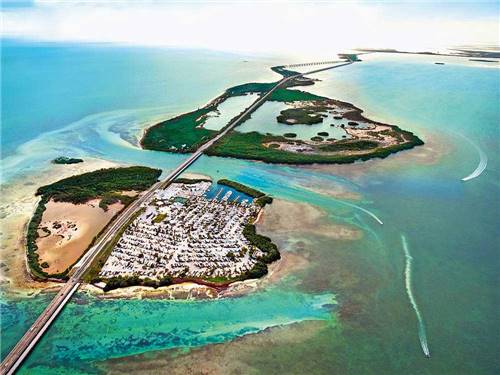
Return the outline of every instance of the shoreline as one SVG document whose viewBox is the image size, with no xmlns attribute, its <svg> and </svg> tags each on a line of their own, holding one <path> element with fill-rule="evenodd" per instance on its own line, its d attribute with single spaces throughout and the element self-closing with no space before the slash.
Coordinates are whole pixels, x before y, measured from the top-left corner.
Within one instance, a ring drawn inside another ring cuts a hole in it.
<svg viewBox="0 0 500 375">
<path fill-rule="evenodd" d="M 0 239 L 1 246 L 0 253 L 2 261 L 0 284 L 5 291 L 13 294 L 29 292 L 33 292 L 55 286 L 60 286 L 52 281 L 46 282 L 39 282 L 27 269 L 26 232 L 30 221 L 41 198 L 34 195 L 39 186 L 53 183 L 61 179 L 104 168 L 126 166 L 125 164 L 120 164 L 102 159 L 94 158 L 87 158 L 85 163 L 66 165 L 47 164 L 47 168 L 26 176 L 21 176 L 5 184 L 2 188 L 2 198 L 0 204 L 0 224 L 2 228 Z"/>
<path fill-rule="evenodd" d="M 206 150 L 205 155 L 266 162 L 271 164 L 296 165 L 323 164 L 346 164 L 378 158 L 385 158 L 394 153 L 411 149 L 425 143 L 411 131 L 403 130 L 399 126 L 368 119 L 363 115 L 364 110 L 351 103 L 312 94 L 305 91 L 288 89 L 304 84 L 292 79 L 289 84 L 283 86 L 281 95 L 276 95 L 266 100 L 275 100 L 287 102 L 315 103 L 322 106 L 329 105 L 336 109 L 341 108 L 343 118 L 352 122 L 360 121 L 375 126 L 372 130 L 362 132 L 363 128 L 346 128 L 352 139 L 329 140 L 320 143 L 301 140 L 292 141 L 282 136 L 265 135 L 257 131 L 250 133 L 241 133 L 234 129 L 223 139 L 219 140 Z M 203 107 L 176 116 L 145 128 L 141 131 L 140 148 L 144 150 L 153 150 L 174 153 L 192 153 L 202 144 L 211 139 L 225 129 L 228 125 L 217 131 L 204 129 L 203 125 L 207 114 L 229 98 L 250 93 L 261 94 L 270 90 L 277 82 L 266 83 L 246 83 L 229 88 L 221 94 L 210 101 Z M 182 134 L 181 130 L 185 135 L 178 139 L 171 134 Z M 312 85 L 314 81 L 307 78 Z M 234 146 L 227 146 L 230 142 Z M 269 147 L 276 144 L 278 147 Z"/>
</svg>

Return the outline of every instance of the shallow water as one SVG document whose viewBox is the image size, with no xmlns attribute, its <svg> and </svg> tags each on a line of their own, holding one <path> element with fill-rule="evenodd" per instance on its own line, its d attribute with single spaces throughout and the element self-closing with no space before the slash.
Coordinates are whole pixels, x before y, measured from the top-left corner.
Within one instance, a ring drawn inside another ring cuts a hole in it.
<svg viewBox="0 0 500 375">
<path fill-rule="evenodd" d="M 386 159 L 342 166 L 304 167 L 281 166 L 228 159 L 203 157 L 189 169 L 216 178 L 230 178 L 283 199 L 312 204 L 323 209 L 328 223 L 341 223 L 362 231 L 363 237 L 356 241 L 334 240 L 326 236 L 312 236 L 297 231 L 278 238 L 284 249 L 306 257 L 308 266 L 269 290 L 239 298 L 214 302 L 126 301 L 102 301 L 80 296 L 71 303 L 30 357 L 24 372 L 42 365 L 46 373 L 60 373 L 64 365 L 68 371 L 97 371 L 92 361 L 129 355 L 164 348 L 203 345 L 212 342 L 227 342 L 226 355 L 233 351 L 232 338 L 273 326 L 312 319 L 335 323 L 311 337 L 296 335 L 294 344 L 271 344 L 263 338 L 272 336 L 274 332 L 258 334 L 239 359 L 257 371 L 268 373 L 276 369 L 276 364 L 295 363 L 291 373 L 347 373 L 429 373 L 494 373 L 498 368 L 496 356 L 500 348 L 494 333 L 498 324 L 498 205 L 498 127 L 499 113 L 498 70 L 457 64 L 434 65 L 432 59 L 384 56 L 316 75 L 323 80 L 306 90 L 356 104 L 375 120 L 388 121 L 414 132 L 427 142 L 426 146 L 394 155 Z M 3 159 L 7 177 L 14 181 L 25 173 L 32 173 L 47 165 L 48 160 L 63 153 L 84 157 L 90 155 L 116 161 L 153 166 L 167 170 L 187 156 L 143 151 L 130 144 L 130 129 L 139 129 L 151 120 L 176 111 L 173 107 L 128 109 L 124 106 L 115 110 L 87 115 L 75 122 L 63 124 L 51 133 L 42 133 Z M 2 353 L 6 352 L 48 301 L 48 297 L 36 297 L 20 301 L 6 300 L 2 308 L 8 318 L 2 320 Z M 406 294 L 404 275 L 405 259 L 401 241 L 403 233 L 411 250 L 413 291 L 423 318 L 432 359 L 425 359 L 420 348 L 417 320 Z M 478 178 L 465 182 L 459 180 L 476 169 L 480 155 L 457 132 L 470 138 L 489 157 L 486 169 Z M 360 194 L 361 198 L 354 207 L 340 198 L 316 193 L 307 188 L 312 182 L 317 191 L 340 188 Z M 211 90 L 208 98 L 195 90 L 189 91 L 189 110 L 219 94 L 223 87 Z M 333 314 L 323 304 L 331 304 L 333 294 L 340 304 Z M 200 318 L 199 305 L 211 313 L 215 320 Z M 356 206 L 369 210 L 383 221 L 383 226 Z"/>
<path fill-rule="evenodd" d="M 309 125 L 301 124 L 297 124 L 291 125 L 280 123 L 276 119 L 279 115 L 281 111 L 292 107 L 286 103 L 278 102 L 265 102 L 257 111 L 252 114 L 252 117 L 237 127 L 237 131 L 245 133 L 256 131 L 262 133 L 269 133 L 273 135 L 283 135 L 287 133 L 294 133 L 297 135 L 296 139 L 309 140 L 313 137 L 318 136 L 318 132 L 328 132 L 328 138 L 342 139 L 351 137 L 340 127 L 341 123 L 347 126 L 347 121 L 334 119 L 334 115 L 330 113 L 325 113 L 326 116 L 321 123 Z"/>
<path fill-rule="evenodd" d="M 218 113 L 214 113 L 212 112 L 208 114 L 208 118 L 205 123 L 203 127 L 208 129 L 215 130 L 219 130 L 229 123 L 230 120 L 247 108 L 254 102 L 258 99 L 259 95 L 257 94 L 249 94 L 240 96 L 232 97 L 227 99 L 222 103 L 218 107 Z"/>
</svg>

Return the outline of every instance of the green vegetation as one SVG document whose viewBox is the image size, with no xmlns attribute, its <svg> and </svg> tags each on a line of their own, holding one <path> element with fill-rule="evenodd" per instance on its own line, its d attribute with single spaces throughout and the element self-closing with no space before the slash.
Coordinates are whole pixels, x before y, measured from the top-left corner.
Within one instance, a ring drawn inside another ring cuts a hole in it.
<svg viewBox="0 0 500 375">
<path fill-rule="evenodd" d="M 52 163 L 55 164 L 74 164 L 84 162 L 84 160 L 79 158 L 73 158 L 62 156 L 61 156 L 52 160 Z"/>
<path fill-rule="evenodd" d="M 273 198 L 269 196 L 265 195 L 267 196 L 264 196 L 260 197 L 255 200 L 255 203 L 261 207 L 263 207 L 267 204 L 271 204 L 273 202 Z"/>
<path fill-rule="evenodd" d="M 146 149 L 171 152 L 191 152 L 201 145 L 203 142 L 207 141 L 216 135 L 217 131 L 206 129 L 202 127 L 206 119 L 206 115 L 210 112 L 216 109 L 217 105 L 211 105 L 176 117 L 162 122 L 149 128 L 145 133 L 141 141 L 141 145 Z"/>
<path fill-rule="evenodd" d="M 330 133 L 326 132 L 322 131 L 324 132 L 320 132 L 316 133 L 318 134 L 318 136 L 326 137 L 330 135 L 328 134 Z"/>
<path fill-rule="evenodd" d="M 44 279 L 50 276 L 49 274 L 43 270 L 39 262 L 39 256 L 37 252 L 38 248 L 37 247 L 36 241 L 38 237 L 38 228 L 42 219 L 43 213 L 46 208 L 45 204 L 49 201 L 49 197 L 42 197 L 28 225 L 26 241 L 27 243 L 27 260 L 32 274 L 35 278 Z M 65 279 L 67 272 L 63 272 L 62 274 L 54 275 L 50 275 L 53 277 L 59 277 Z"/>
<path fill-rule="evenodd" d="M 102 169 L 67 178 L 39 188 L 36 193 L 37 196 L 41 196 L 58 201 L 68 202 L 77 204 L 86 202 L 91 199 L 104 196 L 106 194 L 117 192 L 134 190 L 141 191 L 148 188 L 157 181 L 161 173 L 161 170 L 138 166 L 135 167 Z"/>
<path fill-rule="evenodd" d="M 153 222 L 155 223 L 159 223 L 163 221 L 165 219 L 167 215 L 165 214 L 159 214 L 154 218 Z"/>
<path fill-rule="evenodd" d="M 319 146 L 319 150 L 328 152 L 343 151 L 357 151 L 368 150 L 376 148 L 380 145 L 377 142 L 368 140 L 356 140 L 352 141 L 348 140 L 343 140 L 330 144 L 326 144 Z"/>
<path fill-rule="evenodd" d="M 255 198 L 263 197 L 265 195 L 264 193 L 252 188 L 246 186 L 237 182 L 225 179 L 221 179 L 217 181 L 217 184 L 222 185 L 228 186 L 236 190 Z"/>
<path fill-rule="evenodd" d="M 38 248 L 36 242 L 39 236 L 38 231 L 46 205 L 50 199 L 78 204 L 84 203 L 93 198 L 101 198 L 105 202 L 99 206 L 107 210 L 107 205 L 120 201 L 125 205 L 129 204 L 136 198 L 115 193 L 119 191 L 144 190 L 150 187 L 160 176 L 161 170 L 144 167 L 129 167 L 127 168 L 115 168 L 103 169 L 67 178 L 39 188 L 36 193 L 41 199 L 30 221 L 27 231 L 27 254 L 28 264 L 34 277 L 44 279 L 48 277 L 66 279 L 71 266 L 61 273 L 55 274 L 49 274 L 41 268 L 48 268 L 39 264 Z"/>
<path fill-rule="evenodd" d="M 269 237 L 263 236 L 256 233 L 255 225 L 251 224 L 248 224 L 244 227 L 243 234 L 248 241 L 254 246 L 260 249 L 264 254 L 264 255 L 260 257 L 254 267 L 245 274 L 243 278 L 258 278 L 263 276 L 267 274 L 268 270 L 266 265 L 280 259 L 281 257 L 277 247 L 271 240 Z"/>
<path fill-rule="evenodd" d="M 268 97 L 269 102 L 270 101 L 290 102 L 295 101 L 308 101 L 325 100 L 329 98 L 320 96 L 307 92 L 299 90 L 292 90 L 280 88 L 272 92 L 272 94 Z"/>
<path fill-rule="evenodd" d="M 106 284 L 104 288 L 105 292 L 116 289 L 121 288 L 133 286 L 143 286 L 157 288 L 163 286 L 167 286 L 172 284 L 172 278 L 168 276 L 164 276 L 158 281 L 147 278 L 142 279 L 137 276 L 117 276 L 105 280 Z"/>
<path fill-rule="evenodd" d="M 295 133 L 286 133 L 285 132 L 284 137 L 289 138 L 293 138 L 297 137 L 297 134 Z"/>
<path fill-rule="evenodd" d="M 265 93 L 272 89 L 276 85 L 275 81 L 271 83 L 248 83 L 232 87 L 226 90 L 226 94 L 230 96 L 234 96 L 243 95 L 250 93 Z"/>
<path fill-rule="evenodd" d="M 286 69 L 284 66 L 277 66 L 273 67 L 270 67 L 272 68 L 270 69 L 286 78 L 292 76 L 300 74 L 299 72 Z"/>
<path fill-rule="evenodd" d="M 276 83 L 246 83 L 228 89 L 221 95 L 204 107 L 159 123 L 147 129 L 141 141 L 142 148 L 167 152 L 184 153 L 193 152 L 205 142 L 214 137 L 218 132 L 214 130 L 206 129 L 203 126 L 209 113 L 218 109 L 218 105 L 230 97 L 244 95 L 251 93 L 265 93 L 272 89 Z M 228 124 L 234 121 L 241 114 L 239 114 L 228 122 Z"/>
<path fill-rule="evenodd" d="M 212 182 L 212 180 L 211 179 L 199 178 L 192 178 L 194 179 L 186 178 L 177 178 L 172 182 L 174 183 L 191 184 L 195 184 L 201 182 Z"/>
<path fill-rule="evenodd" d="M 116 203 L 120 202 L 126 206 L 132 202 L 136 198 L 131 196 L 130 196 L 113 192 L 109 193 L 105 193 L 101 198 L 101 200 L 99 203 L 99 207 L 106 211 L 108 210 L 108 206 L 113 204 Z"/>
<path fill-rule="evenodd" d="M 289 109 L 282 110 L 277 117 L 277 121 L 288 125 L 303 124 L 310 125 L 319 123 L 323 122 L 323 116 L 315 110 L 308 108 L 287 108 Z"/>
<path fill-rule="evenodd" d="M 384 158 L 395 152 L 412 148 L 423 143 L 420 139 L 410 132 L 394 127 L 393 129 L 401 133 L 401 135 L 407 142 L 383 148 L 376 148 L 364 154 L 352 155 L 333 155 L 290 152 L 279 149 L 274 149 L 264 146 L 264 143 L 275 142 L 279 142 L 290 143 L 288 142 L 303 143 L 300 141 L 291 141 L 286 138 L 279 136 L 270 136 L 261 134 L 257 132 L 243 133 L 233 131 L 217 142 L 207 151 L 208 155 L 255 160 L 259 160 L 270 163 L 295 164 L 332 163 L 339 164 L 352 163 L 358 160 L 367 160 L 373 158 Z"/>
<path fill-rule="evenodd" d="M 310 140 L 317 142 L 321 142 L 325 139 L 319 136 L 315 136 L 310 138 L 312 139 Z"/>
</svg>

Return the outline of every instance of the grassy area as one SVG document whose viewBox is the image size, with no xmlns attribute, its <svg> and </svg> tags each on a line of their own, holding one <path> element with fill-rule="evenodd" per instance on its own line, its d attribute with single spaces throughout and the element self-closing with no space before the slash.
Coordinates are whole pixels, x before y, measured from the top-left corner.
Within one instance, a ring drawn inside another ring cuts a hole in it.
<svg viewBox="0 0 500 375">
<path fill-rule="evenodd" d="M 215 144 L 207 152 L 208 155 L 256 160 L 264 161 L 270 163 L 295 164 L 332 163 L 341 164 L 348 163 L 352 163 L 358 160 L 367 160 L 373 158 L 384 158 L 393 153 L 423 144 L 421 140 L 412 133 L 398 129 L 408 142 L 389 147 L 373 149 L 371 152 L 361 155 L 338 155 L 310 154 L 291 152 L 265 147 L 262 143 L 273 142 L 291 142 L 282 136 L 269 136 L 261 134 L 257 132 L 245 133 L 241 133 L 234 131 L 230 133 Z"/>
<path fill-rule="evenodd" d="M 134 190 L 141 191 L 146 189 L 156 182 L 161 173 L 161 170 L 144 167 L 129 167 L 127 168 L 115 168 L 103 169 L 64 179 L 38 189 L 36 193 L 41 199 L 30 221 L 27 232 L 27 259 L 32 274 L 37 278 L 44 279 L 48 277 L 66 279 L 71 266 L 61 273 L 55 274 L 47 274 L 39 262 L 38 248 L 36 242 L 39 236 L 38 231 L 46 205 L 51 199 L 78 204 L 84 203 L 93 198 L 101 198 L 100 207 L 106 210 L 108 205 L 120 201 L 126 206 L 136 198 L 120 194 L 117 192 Z"/>
<path fill-rule="evenodd" d="M 202 125 L 205 123 L 207 114 L 213 111 L 217 110 L 219 104 L 230 97 L 244 95 L 250 93 L 265 93 L 272 89 L 276 83 L 248 83 L 236 86 L 228 89 L 220 96 L 204 107 L 188 113 L 161 122 L 147 129 L 141 141 L 142 148 L 153 150 L 180 153 L 192 152 L 204 143 L 214 137 L 218 131 L 203 128 Z M 238 115 L 229 122 L 231 122 L 240 115 Z"/>
<path fill-rule="evenodd" d="M 156 223 L 160 223 L 161 222 L 165 219 L 167 215 L 165 214 L 158 214 L 154 219 L 153 221 Z"/>
<path fill-rule="evenodd" d="M 176 117 L 162 122 L 148 129 L 145 133 L 141 141 L 141 145 L 146 149 L 173 152 L 190 152 L 196 149 L 200 145 L 216 135 L 217 131 L 197 127 L 204 123 L 206 119 L 206 115 L 210 112 L 216 109 L 216 107 L 209 106 Z"/>
</svg>

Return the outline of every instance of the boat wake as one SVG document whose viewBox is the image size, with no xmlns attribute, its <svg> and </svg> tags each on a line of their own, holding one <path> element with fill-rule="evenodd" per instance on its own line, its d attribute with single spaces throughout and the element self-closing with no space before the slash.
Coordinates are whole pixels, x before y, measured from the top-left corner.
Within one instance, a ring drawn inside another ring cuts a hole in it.
<svg viewBox="0 0 500 375">
<path fill-rule="evenodd" d="M 460 180 L 464 181 L 464 182 L 475 178 L 482 174 L 482 172 L 486 169 L 488 161 L 487 155 L 484 153 L 480 147 L 465 136 L 459 133 L 456 133 L 459 135 L 467 141 L 476 149 L 479 154 L 480 159 L 479 162 L 478 166 L 476 168 L 472 173 L 465 177 Z"/>
<path fill-rule="evenodd" d="M 418 325 L 418 333 L 421 346 L 423 352 L 426 357 L 430 357 L 430 351 L 428 346 L 424 323 L 422 315 L 419 309 L 412 291 L 411 274 L 411 268 L 413 259 L 409 251 L 408 245 L 405 236 L 401 235 L 402 244 L 404 251 L 406 260 L 405 271 L 405 285 L 408 297 L 417 317 Z"/>
<path fill-rule="evenodd" d="M 383 222 L 373 213 L 366 209 L 355 204 L 354 204 L 339 200 L 338 202 L 342 202 L 341 203 L 351 207 L 353 207 L 360 210 L 364 212 L 370 216 L 374 219 L 381 225 L 383 225 Z"/>
</svg>

